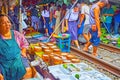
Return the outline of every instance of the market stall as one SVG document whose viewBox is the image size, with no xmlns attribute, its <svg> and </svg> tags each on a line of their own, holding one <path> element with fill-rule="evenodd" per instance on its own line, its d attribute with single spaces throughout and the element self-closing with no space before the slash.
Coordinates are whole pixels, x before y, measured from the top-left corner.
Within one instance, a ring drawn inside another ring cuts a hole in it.
<svg viewBox="0 0 120 80">
<path fill-rule="evenodd" d="M 53 34 L 52 33 L 50 37 L 43 34 L 33 29 L 33 27 L 29 26 L 25 31 L 25 36 L 29 43 L 30 44 L 28 49 L 27 51 L 27 55 L 29 62 L 31 68 L 32 74 L 27 75 L 23 78 L 26 80 L 47 80 L 47 79 L 50 80 L 112 80 L 112 79 L 97 70 L 88 64 L 81 62 L 80 58 L 72 53 L 70 49 L 71 43 L 70 35 L 66 33 Z M 106 33 L 106 29 L 101 27 L 102 35 L 100 38 L 102 42 L 106 44 L 111 43 L 118 47 L 120 47 L 120 37 L 114 38 L 110 35 Z M 50 0 L 23 0 L 23 2 L 20 2 L 20 7 L 21 5 L 21 4 L 29 6 L 34 5 L 39 6 L 40 3 L 47 3 L 52 1 Z M 18 0 L 12 0 L 9 4 L 10 7 L 13 7 L 18 4 Z M 20 10 L 20 30 L 19 28 L 20 32 L 22 30 L 21 23 L 21 7 Z M 68 5 L 69 3 L 66 1 L 68 0 L 64 0 L 64 3 Z M 4 11 L 4 8 L 2 12 L 6 12 L 7 10 Z M 30 13 L 28 13 L 28 14 L 30 17 Z M 56 0 L 53 1 L 56 2 Z M 57 0 L 60 1 L 62 0 Z M 1 7 L 1 2 L 0 5 Z M 28 21 L 29 23 L 29 20 Z"/>
<path fill-rule="evenodd" d="M 85 63 L 80 61 L 79 57 L 71 53 L 71 51 L 63 51 L 61 47 L 65 48 L 64 47 L 61 42 L 61 46 L 62 45 L 60 48 L 59 42 L 57 40 L 53 41 L 51 40 L 48 42 L 45 41 L 49 38 L 44 38 L 47 37 L 42 34 L 39 34 L 32 36 L 32 38 L 29 37 L 28 40 L 30 43 L 30 45 L 28 51 L 29 55 L 29 59 L 31 63 L 31 65 L 35 67 L 36 71 L 42 76 L 42 78 L 46 79 L 55 80 L 102 80 L 113 80 L 104 74 L 100 72 L 88 64 Z M 63 37 L 65 34 L 54 35 L 55 39 L 59 39 L 57 38 L 64 40 Z"/>
</svg>

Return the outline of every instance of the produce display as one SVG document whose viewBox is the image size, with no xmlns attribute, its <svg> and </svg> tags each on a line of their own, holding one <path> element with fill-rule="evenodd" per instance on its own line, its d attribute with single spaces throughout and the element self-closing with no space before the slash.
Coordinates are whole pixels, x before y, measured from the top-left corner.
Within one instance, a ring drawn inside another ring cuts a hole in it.
<svg viewBox="0 0 120 80">
<path fill-rule="evenodd" d="M 102 35 L 101 35 L 100 39 L 102 43 L 108 44 L 112 44 L 117 47 L 120 48 L 120 35 L 116 35 L 108 34 L 105 28 L 101 28 Z"/>
<path fill-rule="evenodd" d="M 58 65 L 53 66 L 49 66 L 48 68 L 50 73 L 51 73 L 56 79 L 65 80 L 64 79 L 66 77 L 65 76 L 69 77 L 65 79 L 66 80 L 113 80 L 111 79 L 104 74 L 96 70 L 90 66 L 85 63 L 81 62 L 83 63 L 70 63 Z"/>
<path fill-rule="evenodd" d="M 68 73 L 73 72 L 77 71 L 77 72 L 81 70 L 75 66 L 75 65 L 71 63 L 69 64 L 64 64 L 60 67 L 64 68 L 66 74 L 67 73 L 70 74 Z"/>
<path fill-rule="evenodd" d="M 42 43 L 49 37 L 47 37 L 42 34 L 37 34 L 32 36 L 33 39 L 36 40 L 42 41 L 43 42 L 30 43 L 30 45 L 28 51 L 30 53 L 33 55 L 37 55 L 34 57 L 36 61 L 38 56 L 40 58 L 47 64 L 49 70 L 49 74 L 50 72 L 56 79 L 63 80 L 113 80 L 111 79 L 104 74 L 96 70 L 89 65 L 88 65 L 85 63 L 81 62 L 81 60 L 77 57 L 79 56 L 74 56 L 76 55 L 70 53 L 62 52 L 61 51 L 59 47 L 60 46 L 55 43 L 56 42 L 52 42 Z M 103 40 L 101 41 L 107 44 L 111 42 L 111 38 L 108 34 L 104 34 L 107 32 L 103 29 L 103 33 L 100 39 Z M 63 39 L 71 36 L 67 34 L 60 34 L 58 35 L 53 35 L 54 37 L 59 38 L 63 38 Z M 119 47 L 120 43 L 120 39 L 119 37 L 117 40 L 115 40 L 116 43 Z M 37 65 L 37 62 L 36 64 L 32 63 L 35 65 Z"/>
<path fill-rule="evenodd" d="M 70 53 L 62 52 L 61 51 L 57 45 L 55 44 L 57 43 L 50 42 L 46 43 L 39 42 L 35 43 L 31 43 L 29 47 L 28 51 L 31 55 L 35 55 L 38 56 L 43 59 L 44 63 L 45 61 L 47 65 L 57 65 L 65 63 L 79 63 L 80 61 L 80 59 L 76 56 L 75 55 Z"/>
<path fill-rule="evenodd" d="M 107 32 L 105 28 L 101 28 L 102 35 L 101 35 L 100 39 L 103 43 L 107 44 L 110 42 L 109 38 L 110 40 L 110 36 L 108 34 L 107 36 Z"/>
<path fill-rule="evenodd" d="M 39 34 L 40 34 L 40 33 L 34 30 L 33 27 L 29 27 L 25 30 L 25 34 L 26 38 L 28 36 L 33 36 Z"/>
</svg>

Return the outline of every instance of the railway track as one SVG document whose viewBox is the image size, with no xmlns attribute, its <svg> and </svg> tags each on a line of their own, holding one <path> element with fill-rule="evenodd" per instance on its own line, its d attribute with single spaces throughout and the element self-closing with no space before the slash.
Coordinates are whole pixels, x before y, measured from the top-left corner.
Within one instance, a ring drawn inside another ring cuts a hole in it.
<svg viewBox="0 0 120 80">
<path fill-rule="evenodd" d="M 113 52 L 120 54 L 120 48 L 118 48 L 112 45 L 105 44 L 101 43 L 100 46 L 100 48 L 102 48 L 110 51 Z"/>
<path fill-rule="evenodd" d="M 109 63 L 113 65 L 115 65 L 119 67 L 120 67 L 120 48 L 118 48 L 112 45 L 104 44 L 101 43 L 98 49 L 98 52 L 97 52 L 100 57 L 100 59 L 101 59 L 108 62 Z M 89 50 L 90 53 L 88 54 L 92 53 L 92 49 Z M 83 47 L 83 45 L 79 45 L 81 46 L 82 49 Z"/>
<path fill-rule="evenodd" d="M 96 65 L 98 68 L 103 69 L 115 75 L 120 79 L 120 67 L 113 65 L 105 61 L 106 60 L 99 59 L 95 57 L 94 57 L 87 53 L 77 49 L 75 47 L 71 47 L 71 53 L 73 53 L 79 57 L 84 57 L 82 58 Z M 117 78 L 117 80 L 118 80 L 118 79 Z"/>
</svg>

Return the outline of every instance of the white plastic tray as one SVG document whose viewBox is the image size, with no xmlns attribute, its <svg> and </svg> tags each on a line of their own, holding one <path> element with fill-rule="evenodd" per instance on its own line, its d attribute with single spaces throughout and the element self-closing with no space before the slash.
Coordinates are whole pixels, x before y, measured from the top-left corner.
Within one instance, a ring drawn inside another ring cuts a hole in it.
<svg viewBox="0 0 120 80">
<path fill-rule="evenodd" d="M 63 66 L 63 64 L 59 65 L 51 66 L 48 67 L 49 71 L 56 79 L 59 78 L 61 80 L 113 80 L 111 79 L 104 74 L 96 70 L 90 66 L 84 63 L 75 63 L 77 64 L 72 64 L 77 68 L 81 70 L 79 71 L 73 71 L 75 70 L 72 71 L 68 69 L 65 69 Z M 80 76 L 80 78 L 79 79 L 75 78 L 75 74 L 79 74 Z M 71 64 L 70 62 L 68 65 Z"/>
</svg>

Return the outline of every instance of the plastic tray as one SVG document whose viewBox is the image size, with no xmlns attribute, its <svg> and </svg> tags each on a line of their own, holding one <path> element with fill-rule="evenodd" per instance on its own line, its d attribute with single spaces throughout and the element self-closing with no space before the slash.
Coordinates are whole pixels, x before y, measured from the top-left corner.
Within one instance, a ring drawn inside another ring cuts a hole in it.
<svg viewBox="0 0 120 80">
<path fill-rule="evenodd" d="M 63 67 L 63 64 L 60 65 L 61 70 L 66 74 L 71 74 L 75 72 L 79 72 L 80 70 L 80 68 L 77 68 L 75 64 L 69 63 L 67 64 L 65 65 L 67 65 L 67 69 Z M 76 67 L 71 66 L 71 64 L 75 66 Z"/>
<path fill-rule="evenodd" d="M 111 79 L 105 75 L 97 71 L 93 71 L 91 72 L 83 72 L 73 73 L 72 75 L 75 80 L 113 80 Z M 80 78 L 78 79 L 74 76 L 77 74 L 79 74 Z"/>
</svg>

